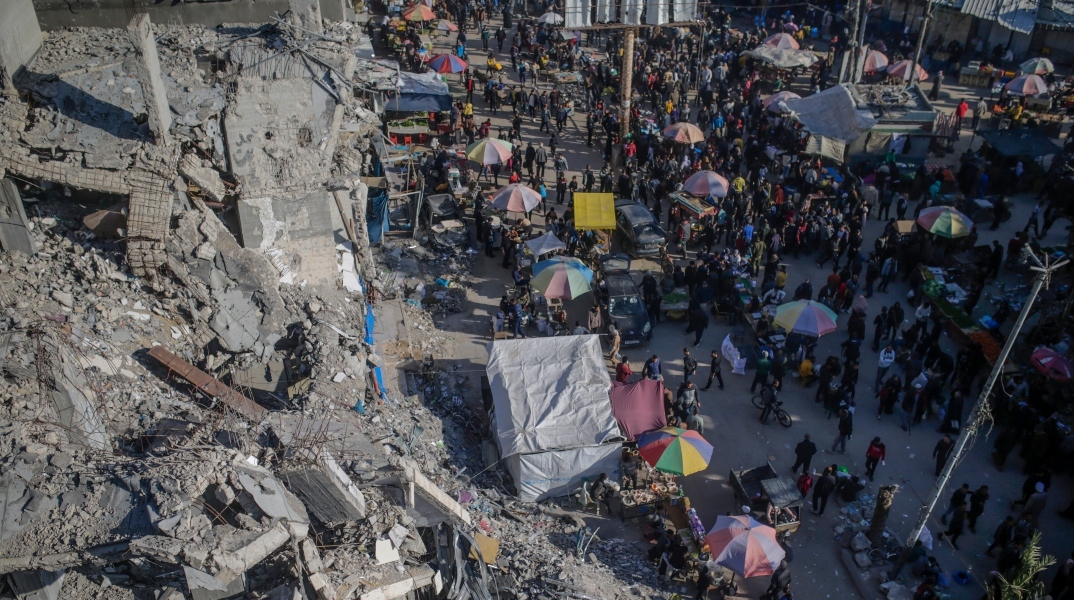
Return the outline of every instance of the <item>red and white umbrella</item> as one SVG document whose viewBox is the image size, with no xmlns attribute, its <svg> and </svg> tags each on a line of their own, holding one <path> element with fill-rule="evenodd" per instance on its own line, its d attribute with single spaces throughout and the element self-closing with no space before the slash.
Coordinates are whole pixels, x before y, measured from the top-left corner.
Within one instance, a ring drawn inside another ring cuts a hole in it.
<svg viewBox="0 0 1074 600">
<path fill-rule="evenodd" d="M 729 182 L 722 176 L 712 171 L 700 171 L 689 177 L 684 183 L 683 190 L 689 193 L 699 197 L 713 196 L 723 198 L 728 194 L 729 188 Z"/>
<path fill-rule="evenodd" d="M 442 31 L 456 32 L 459 29 L 457 25 L 447 20 L 441 19 L 438 23 L 437 30 Z"/>
<path fill-rule="evenodd" d="M 893 64 L 887 67 L 886 71 L 889 77 L 895 77 L 909 80 L 910 66 L 913 62 L 908 59 L 904 59 Z M 928 79 L 928 73 L 918 64 L 916 65 L 917 80 L 923 81 Z"/>
<path fill-rule="evenodd" d="M 1012 94 L 1030 96 L 1045 93 L 1048 91 L 1047 83 L 1038 75 L 1034 74 L 1024 74 L 1013 79 L 1003 87 Z"/>
<path fill-rule="evenodd" d="M 510 184 L 498 190 L 493 194 L 492 201 L 490 205 L 495 208 L 506 211 L 522 213 L 532 211 L 541 201 L 541 197 L 539 193 L 524 185 L 520 184 Z"/>
<path fill-rule="evenodd" d="M 1035 368 L 1043 374 L 1050 378 L 1060 382 L 1068 382 L 1074 379 L 1074 364 L 1065 356 L 1050 348 L 1042 347 L 1037 347 L 1031 355 L 1031 362 Z"/>
<path fill-rule="evenodd" d="M 878 50 L 869 50 L 866 55 L 863 67 L 863 71 L 866 73 L 873 73 L 884 70 L 889 64 L 889 58 Z"/>
<path fill-rule="evenodd" d="M 799 44 L 792 35 L 785 33 L 778 33 L 766 38 L 763 42 L 763 44 L 784 49 L 792 49 L 797 50 L 801 48 Z"/>
<path fill-rule="evenodd" d="M 780 91 L 765 98 L 762 103 L 766 108 L 773 112 L 778 113 L 783 112 L 779 107 L 779 103 L 792 99 L 799 99 L 802 97 L 795 93 L 788 91 Z"/>
<path fill-rule="evenodd" d="M 718 516 L 715 525 L 705 538 L 712 560 L 744 577 L 767 576 L 772 574 L 787 554 L 776 539 L 776 531 L 772 527 L 761 524 L 748 515 L 739 516 Z"/>
<path fill-rule="evenodd" d="M 667 138 L 676 142 L 693 144 L 705 141 L 706 138 L 704 134 L 696 125 L 686 122 L 678 122 L 664 129 L 662 133 Z"/>
</svg>

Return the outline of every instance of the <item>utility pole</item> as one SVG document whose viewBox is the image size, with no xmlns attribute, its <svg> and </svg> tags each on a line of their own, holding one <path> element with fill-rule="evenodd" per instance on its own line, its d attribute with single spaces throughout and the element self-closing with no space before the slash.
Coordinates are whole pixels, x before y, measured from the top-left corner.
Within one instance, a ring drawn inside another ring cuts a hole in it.
<svg viewBox="0 0 1074 600">
<path fill-rule="evenodd" d="M 620 89 L 621 105 L 620 122 L 620 144 L 625 143 L 627 135 L 631 132 L 631 106 L 633 93 L 632 84 L 633 65 L 635 38 L 637 32 L 636 28 L 627 28 L 624 32 L 622 68 L 620 74 L 621 84 Z M 616 152 L 612 155 L 617 158 L 621 154 Z M 615 167 L 618 159 L 611 164 Z M 619 143 L 614 147 L 620 147 Z"/>
<path fill-rule="evenodd" d="M 861 0 L 860 13 L 860 25 L 857 40 L 856 38 L 855 60 L 850 78 L 852 82 L 856 83 L 860 82 L 865 60 L 865 45 L 866 29 L 869 15 L 868 10 L 872 0 Z"/>
<path fill-rule="evenodd" d="M 891 575 L 893 579 L 905 563 L 905 558 L 920 536 L 932 512 L 941 499 L 945 486 L 968 444 L 978 433 L 985 421 L 992 420 L 987 405 L 992 389 L 1003 370 L 1004 365 L 1042 287 L 1047 286 L 1055 271 L 1069 263 L 1067 259 L 1053 264 L 1042 263 L 1027 247 L 1024 252 L 1029 260 L 1037 265 L 1030 268 L 1037 273 L 1032 289 L 1006 341 L 988 378 L 971 411 L 967 424 L 963 427 L 950 456 L 936 483 L 933 493 L 928 502 L 921 509 L 918 520 L 908 539 L 904 550 Z"/>
<path fill-rule="evenodd" d="M 857 43 L 860 17 L 860 0 L 853 0 L 846 5 L 845 19 L 847 23 L 848 34 L 843 40 L 846 45 L 842 58 L 840 70 L 839 83 L 846 83 L 853 80 L 853 75 L 851 63 L 856 52 L 855 47 Z"/>
<path fill-rule="evenodd" d="M 929 0 L 926 6 L 923 23 L 919 34 L 919 38 L 917 42 L 913 59 L 909 70 L 908 87 L 911 88 L 915 85 L 917 78 L 917 70 L 919 63 L 924 40 L 927 34 L 928 27 L 932 16 L 933 5 L 931 0 Z"/>
</svg>

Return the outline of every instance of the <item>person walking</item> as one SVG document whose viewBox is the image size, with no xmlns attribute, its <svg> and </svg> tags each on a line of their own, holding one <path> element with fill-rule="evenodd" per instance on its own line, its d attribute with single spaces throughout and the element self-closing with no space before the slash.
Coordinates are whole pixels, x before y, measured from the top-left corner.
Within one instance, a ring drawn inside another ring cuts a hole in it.
<svg viewBox="0 0 1074 600">
<path fill-rule="evenodd" d="M 874 437 L 866 451 L 866 459 L 865 463 L 866 473 L 870 481 L 874 481 L 874 476 L 878 463 L 883 464 L 886 459 L 886 446 L 881 441 L 881 437 Z"/>
<path fill-rule="evenodd" d="M 896 355 L 891 343 L 888 343 L 880 353 L 878 360 L 878 367 L 876 379 L 874 387 L 879 390 L 887 373 L 892 365 L 895 361 Z"/>
<path fill-rule="evenodd" d="M 879 351 L 879 344 L 882 336 L 887 327 L 888 315 L 888 307 L 884 306 L 879 314 L 875 316 L 873 321 L 874 327 L 874 336 L 872 344 L 872 350 L 875 352 Z M 879 387 L 879 382 L 876 386 Z"/>
<path fill-rule="evenodd" d="M 689 382 L 696 373 L 698 362 L 692 357 L 688 348 L 683 348 L 683 361 L 684 377 L 683 375 L 684 382 Z"/>
<path fill-rule="evenodd" d="M 722 377 L 721 370 L 722 366 L 721 362 L 721 358 L 717 351 L 713 350 L 711 354 L 710 372 L 706 386 L 701 390 L 707 391 L 711 386 L 714 379 L 719 380 L 719 389 L 724 390 L 724 383 Z"/>
<path fill-rule="evenodd" d="M 935 476 L 939 477 L 945 465 L 953 450 L 954 442 L 949 435 L 945 434 L 935 447 L 932 456 L 936 460 L 935 469 Z"/>
<path fill-rule="evenodd" d="M 808 473 L 809 471 L 812 458 L 818 451 L 815 443 L 810 440 L 811 436 L 807 432 L 802 441 L 798 443 L 794 449 L 796 460 L 792 468 L 792 472 L 797 473 L 800 466 L 803 473 Z"/>
<path fill-rule="evenodd" d="M 783 592 L 789 588 L 791 577 L 786 559 L 781 561 L 777 569 L 773 572 L 767 592 L 769 598 L 778 598 Z"/>
<path fill-rule="evenodd" d="M 762 351 L 761 357 L 757 362 L 755 372 L 755 377 L 752 383 L 750 390 L 751 393 L 755 392 L 756 387 L 759 384 L 763 387 L 768 384 L 768 377 L 771 367 L 771 363 L 769 359 L 769 355 L 767 351 Z"/>
<path fill-rule="evenodd" d="M 658 355 L 654 354 L 644 363 L 641 375 L 644 378 L 652 380 L 663 380 L 661 362 Z"/>
<path fill-rule="evenodd" d="M 846 443 L 852 435 L 853 431 L 853 415 L 845 409 L 841 409 L 838 414 L 839 418 L 838 427 L 838 435 L 832 445 L 831 451 L 835 452 L 838 447 L 841 454 L 845 454 L 846 448 Z"/>
<path fill-rule="evenodd" d="M 947 530 L 938 534 L 938 539 L 943 540 L 945 537 L 950 539 L 952 547 L 958 550 L 957 539 L 962 535 L 966 517 L 967 509 L 966 501 L 962 501 L 954 510 Z"/>
<path fill-rule="evenodd" d="M 1003 522 L 1002 521 L 993 534 L 993 541 L 984 554 L 990 557 L 993 549 L 999 547 L 1001 551 L 1005 550 L 1012 540 L 1015 523 L 1014 516 L 1007 516 Z"/>
<path fill-rule="evenodd" d="M 829 497 L 835 489 L 837 481 L 831 467 L 826 467 L 822 475 L 813 488 L 813 497 L 812 501 L 814 513 L 822 516 L 826 507 Z"/>
<path fill-rule="evenodd" d="M 688 334 L 691 330 L 695 335 L 695 340 L 693 346 L 697 347 L 700 343 L 705 331 L 709 325 L 709 318 L 703 309 L 698 308 L 691 312 Z"/>
<path fill-rule="evenodd" d="M 617 365 L 619 361 L 618 357 L 621 343 L 621 335 L 613 321 L 609 323 L 609 324 L 607 333 L 610 339 L 609 359 L 613 365 Z"/>
<path fill-rule="evenodd" d="M 1029 496 L 1024 505 L 1024 513 L 1029 517 L 1032 524 L 1035 529 L 1039 529 L 1039 519 L 1046 506 L 1047 500 L 1047 493 L 1043 482 L 1038 481 L 1035 486 L 1035 492 Z"/>
<path fill-rule="evenodd" d="M 977 521 L 983 512 L 989 498 L 988 485 L 982 485 L 970 496 L 969 509 L 967 514 L 967 518 L 969 529 L 972 533 L 976 534 L 976 527 Z"/>
<path fill-rule="evenodd" d="M 616 367 L 615 374 L 616 372 L 616 381 L 620 383 L 628 383 L 630 376 L 633 374 L 628 356 L 623 356 L 621 362 Z"/>
<path fill-rule="evenodd" d="M 956 510 L 957 506 L 968 502 L 968 498 L 972 493 L 970 490 L 970 484 L 965 483 L 953 492 L 949 502 L 949 507 L 941 517 L 941 522 L 943 525 L 947 525 L 947 518 Z"/>
</svg>

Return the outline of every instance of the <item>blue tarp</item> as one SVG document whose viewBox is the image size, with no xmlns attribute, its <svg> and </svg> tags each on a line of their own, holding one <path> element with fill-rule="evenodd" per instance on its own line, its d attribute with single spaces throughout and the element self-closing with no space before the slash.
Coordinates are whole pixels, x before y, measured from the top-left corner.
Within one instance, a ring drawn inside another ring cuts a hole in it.
<svg viewBox="0 0 1074 600">
<path fill-rule="evenodd" d="M 388 214 L 389 198 L 386 190 L 382 190 L 376 195 L 370 196 L 367 214 L 368 228 L 368 236 L 371 244 L 375 245 L 380 244 L 384 233 L 388 230 Z"/>
<path fill-rule="evenodd" d="M 375 343 L 373 335 L 375 324 L 375 316 L 372 304 L 367 302 L 367 309 L 365 323 L 365 342 L 371 346 Z M 380 367 L 373 367 L 374 376 L 381 391 L 381 400 L 387 399 L 386 388 L 384 384 L 382 371 Z M 360 408 L 362 404 L 360 400 L 354 409 L 364 413 L 364 407 Z"/>
<path fill-rule="evenodd" d="M 388 94 L 384 107 L 387 111 L 410 112 L 436 112 L 450 110 L 452 103 L 449 87 L 440 78 L 439 74 L 432 72 L 420 74 L 400 72 L 402 84 L 397 92 Z"/>
</svg>

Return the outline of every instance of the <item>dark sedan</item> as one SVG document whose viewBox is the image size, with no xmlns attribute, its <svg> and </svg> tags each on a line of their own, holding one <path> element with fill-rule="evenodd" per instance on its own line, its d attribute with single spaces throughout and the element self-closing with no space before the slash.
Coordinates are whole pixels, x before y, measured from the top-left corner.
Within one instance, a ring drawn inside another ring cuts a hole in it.
<svg viewBox="0 0 1074 600">
<path fill-rule="evenodd" d="M 616 231 L 623 251 L 634 257 L 659 255 L 668 241 L 665 233 L 652 213 L 643 205 L 630 200 L 620 200 L 615 203 L 616 223 Z"/>
<path fill-rule="evenodd" d="M 636 345 L 649 341 L 652 337 L 652 329 L 644 303 L 629 271 L 630 259 L 622 255 L 605 255 L 601 260 L 602 281 L 599 297 L 602 303 L 603 320 L 606 324 L 614 322 L 621 335 L 621 344 L 625 346 Z"/>
</svg>

